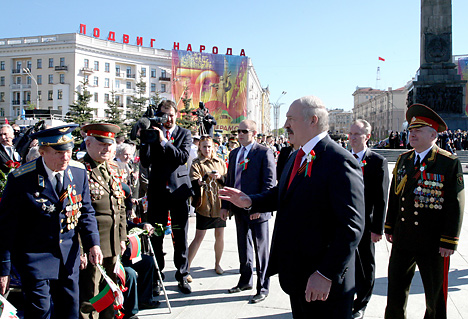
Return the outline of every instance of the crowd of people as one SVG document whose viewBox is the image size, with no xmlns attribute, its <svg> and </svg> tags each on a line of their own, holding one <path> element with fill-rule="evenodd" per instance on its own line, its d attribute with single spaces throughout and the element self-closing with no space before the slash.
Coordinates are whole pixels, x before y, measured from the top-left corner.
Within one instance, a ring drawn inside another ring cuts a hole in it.
<svg viewBox="0 0 468 319">
<path fill-rule="evenodd" d="M 10 173 L 0 203 L 0 294 L 8 293 L 10 272 L 14 266 L 21 276 L 25 318 L 111 318 L 115 316 L 136 319 L 140 310 L 157 308 L 165 275 L 164 232 L 171 232 L 176 279 L 181 293 L 191 294 L 193 278 L 190 269 L 208 229 L 214 229 L 214 274 L 224 274 L 221 261 L 224 247 L 224 229 L 230 216 L 235 220 L 240 273 L 238 284 L 226 291 L 231 294 L 255 289 L 250 303 L 263 302 L 269 296 L 271 276 L 278 274 L 281 288 L 289 295 L 293 318 L 363 318 L 373 290 L 375 279 L 375 244 L 384 237 L 393 244 L 389 265 L 387 306 L 384 318 L 405 318 L 407 297 L 416 264 L 420 270 L 426 294 L 426 318 L 446 318 L 446 288 L 449 257 L 457 247 L 463 214 L 464 188 L 460 162 L 441 142 L 446 138 L 454 141 L 454 148 L 466 146 L 466 133 L 458 131 L 451 134 L 443 120 L 430 108 L 420 105 L 411 106 L 407 111 L 408 129 L 405 136 L 413 148 L 401 155 L 390 179 L 387 160 L 367 147 L 373 127 L 363 119 L 356 120 L 349 129 L 349 151 L 331 139 L 328 133 L 328 114 L 321 100 L 311 95 L 294 101 L 288 110 L 285 128 L 289 138 L 260 134 L 254 120 L 243 120 L 232 134 L 223 136 L 209 127 L 194 133 L 177 125 L 178 110 L 174 102 L 166 100 L 157 109 L 168 117 L 165 123 L 137 132 L 139 145 L 127 140 L 116 125 L 104 123 L 82 125 L 81 130 L 84 141 L 75 161 L 71 158 L 75 142 L 71 134 L 77 127 L 76 123 L 43 129 L 31 135 L 31 146 L 23 165 L 18 166 L 22 159 L 14 147 L 15 129 L 8 124 L 0 126 L 0 167 L 4 174 Z M 103 272 L 114 282 L 122 284 L 123 307 L 106 306 L 98 313 L 93 300 L 106 287 Z M 136 262 L 128 246 L 127 234 L 135 228 L 143 229 L 141 259 Z M 190 211 L 195 210 L 196 226 L 195 236 L 189 245 L 188 232 Z M 400 133 L 393 131 L 389 138 L 394 146 L 401 146 Z M 269 223 L 274 211 L 276 216 L 271 245 Z M 124 283 L 116 270 L 121 262 L 126 274 Z M 205 120 L 214 125 L 209 113 L 200 105 Z"/>
</svg>

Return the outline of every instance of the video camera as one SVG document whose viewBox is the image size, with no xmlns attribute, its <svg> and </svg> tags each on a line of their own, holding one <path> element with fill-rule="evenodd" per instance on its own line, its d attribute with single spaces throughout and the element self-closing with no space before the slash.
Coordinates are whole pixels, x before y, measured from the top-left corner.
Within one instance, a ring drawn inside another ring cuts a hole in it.
<svg viewBox="0 0 468 319">
<path fill-rule="evenodd" d="M 193 111 L 192 110 L 192 114 L 197 116 L 197 125 L 201 125 L 205 119 L 205 116 L 209 114 L 209 110 L 206 108 L 205 107 L 204 103 L 200 101 L 199 103 L 199 107 L 197 110 Z"/>
<path fill-rule="evenodd" d="M 157 106 L 153 104 L 150 104 L 147 109 L 143 116 L 137 122 L 132 128 L 130 135 L 130 139 L 135 140 L 139 137 L 142 142 L 146 143 L 150 143 L 154 142 L 158 140 L 158 136 L 157 132 L 150 127 L 158 127 L 162 128 L 162 124 L 166 123 L 168 120 L 168 115 L 161 111 L 161 104 Z M 140 129 L 140 135 L 138 136 L 137 134 Z"/>
</svg>

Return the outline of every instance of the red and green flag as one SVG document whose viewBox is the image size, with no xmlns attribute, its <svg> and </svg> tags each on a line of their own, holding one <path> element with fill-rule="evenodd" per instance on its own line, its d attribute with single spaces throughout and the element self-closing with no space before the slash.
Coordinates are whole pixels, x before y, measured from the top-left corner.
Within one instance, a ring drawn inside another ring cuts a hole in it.
<svg viewBox="0 0 468 319">
<path fill-rule="evenodd" d="M 130 258 L 128 259 L 132 260 L 132 263 L 135 263 L 141 260 L 141 242 L 139 237 L 135 234 L 131 234 L 127 236 L 129 240 L 129 246 L 131 253 Z"/>
<path fill-rule="evenodd" d="M 97 295 L 91 299 L 90 300 L 91 303 L 98 313 L 102 311 L 108 307 L 113 304 L 114 300 L 115 300 L 113 292 L 110 287 L 109 284 L 106 284 L 106 287 Z"/>
</svg>

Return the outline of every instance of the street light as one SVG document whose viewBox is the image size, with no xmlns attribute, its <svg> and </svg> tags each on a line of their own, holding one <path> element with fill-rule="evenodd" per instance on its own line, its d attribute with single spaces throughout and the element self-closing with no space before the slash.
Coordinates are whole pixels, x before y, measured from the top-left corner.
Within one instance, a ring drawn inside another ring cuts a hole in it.
<svg viewBox="0 0 468 319">
<path fill-rule="evenodd" d="M 279 115 L 280 106 L 284 103 L 282 103 L 280 105 L 279 101 L 283 95 L 286 95 L 287 93 L 286 91 L 282 91 L 281 95 L 279 97 L 276 102 L 277 103 L 272 104 L 274 111 L 275 129 L 275 136 L 278 137 Z"/>
<path fill-rule="evenodd" d="M 38 86 L 37 82 L 35 78 L 31 73 L 30 69 L 28 68 L 23 68 L 23 71 L 33 80 L 36 85 L 36 103 L 37 109 L 40 109 L 39 105 L 39 101 Z"/>
</svg>

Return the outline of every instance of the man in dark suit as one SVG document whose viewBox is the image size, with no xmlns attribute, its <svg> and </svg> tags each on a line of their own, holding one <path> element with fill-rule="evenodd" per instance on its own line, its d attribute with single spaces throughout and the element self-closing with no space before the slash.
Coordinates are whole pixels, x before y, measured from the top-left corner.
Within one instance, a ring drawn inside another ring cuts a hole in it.
<svg viewBox="0 0 468 319">
<path fill-rule="evenodd" d="M 11 162 L 20 162 L 21 160 L 20 156 L 13 146 L 14 132 L 13 128 L 8 124 L 2 124 L 0 127 L 0 169 L 5 173 L 9 173 L 11 166 L 6 163 Z"/>
<path fill-rule="evenodd" d="M 388 164 L 385 158 L 367 148 L 366 144 L 370 137 L 372 128 L 368 122 L 359 118 L 353 124 L 350 129 L 349 136 L 349 140 L 353 155 L 358 161 L 362 170 L 364 181 L 365 209 L 365 227 L 363 236 L 356 251 L 356 297 L 354 301 L 353 312 L 353 318 L 363 318 L 366 307 L 372 295 L 375 279 L 375 244 L 382 239 L 388 194 L 389 181 Z"/>
<path fill-rule="evenodd" d="M 125 196 L 122 186 L 121 179 L 123 172 L 113 160 L 113 149 L 115 142 L 115 134 L 121 130 L 117 125 L 107 123 L 87 124 L 82 129 L 87 135 L 85 139 L 87 153 L 81 160 L 85 166 L 88 174 L 91 199 L 96 215 L 103 257 L 103 267 L 110 278 L 115 282 L 117 277 L 114 270 L 118 255 L 122 254 L 126 248 L 126 227 Z M 81 301 L 80 312 L 80 318 L 87 319 L 98 315 L 89 300 L 95 296 L 106 286 L 105 282 L 101 280 L 101 273 L 96 267 L 88 266 L 80 272 L 80 297 Z M 105 318 L 109 319 L 114 317 L 114 310 L 112 305 L 99 313 L 99 318 Z"/>
<path fill-rule="evenodd" d="M 25 299 L 25 318 L 48 318 L 51 314 L 55 318 L 78 318 L 79 298 L 78 282 L 80 259 L 80 245 L 77 237 L 79 233 L 84 251 L 89 253 L 90 262 L 94 264 L 102 262 L 102 254 L 99 246 L 100 242 L 94 210 L 91 204 L 86 170 L 82 164 L 71 160 L 72 150 L 74 145 L 71 132 L 77 127 L 74 123 L 37 132 L 33 137 L 38 139 L 41 157 L 21 167 L 10 174 L 7 185 L 0 204 L 0 293 L 4 295 L 7 289 L 11 263 L 15 265 L 22 279 L 22 288 Z"/>
<path fill-rule="evenodd" d="M 458 158 L 436 146 L 437 132 L 447 131 L 447 125 L 439 115 L 427 106 L 416 104 L 407 109 L 406 118 L 409 124 L 409 142 L 414 149 L 400 155 L 395 166 L 390 190 L 388 210 L 385 225 L 386 239 L 393 244 L 389 262 L 387 303 L 385 319 L 406 319 L 406 305 L 412 279 L 417 265 L 422 279 L 426 298 L 426 312 L 424 318 L 431 319 L 447 318 L 447 303 L 449 260 L 457 247 L 464 211 L 464 199 L 465 195 L 462 168 Z"/>
<path fill-rule="evenodd" d="M 267 275 L 279 274 L 279 278 L 282 289 L 289 294 L 294 318 L 351 318 L 354 290 L 355 250 L 360 240 L 364 227 L 364 189 L 361 170 L 355 158 L 327 135 L 328 125 L 328 114 L 322 102 L 317 97 L 309 96 L 293 101 L 287 113 L 285 127 L 293 144 L 301 147 L 288 161 L 278 185 L 264 193 L 248 196 L 236 189 L 226 188 L 220 192 L 222 199 L 229 200 L 239 207 L 251 207 L 252 211 L 278 209 L 273 236 Z"/>
<path fill-rule="evenodd" d="M 151 167 L 148 190 L 148 220 L 151 224 L 158 223 L 166 226 L 168 219 L 168 212 L 170 211 L 173 229 L 174 255 L 174 262 L 177 270 L 175 275 L 180 291 L 187 294 L 191 292 L 191 288 L 187 281 L 188 271 L 188 247 L 187 240 L 189 205 L 187 200 L 192 194 L 191 185 L 186 164 L 189 157 L 192 140 L 190 131 L 176 125 L 176 118 L 179 113 L 174 102 L 167 100 L 159 104 L 160 111 L 168 116 L 168 120 L 160 127 L 153 127 L 153 132 L 141 131 L 142 142 L 140 154 L 141 162 L 144 167 Z M 163 237 L 153 236 L 152 241 L 159 267 L 162 271 L 165 265 L 163 251 Z M 155 138 L 148 139 L 149 135 Z"/>
<path fill-rule="evenodd" d="M 233 206 L 228 202 L 222 202 L 221 218 L 226 219 L 229 208 L 235 216 L 240 270 L 241 275 L 237 285 L 229 290 L 230 294 L 253 288 L 253 281 L 254 247 L 255 254 L 257 277 L 257 293 L 252 297 L 251 302 L 255 303 L 263 301 L 269 293 L 269 278 L 265 276 L 268 262 L 269 234 L 268 221 L 271 217 L 271 212 L 266 212 L 261 214 L 257 211 L 249 211 Z M 229 156 L 229 167 L 225 185 L 241 190 L 247 194 L 254 194 L 266 191 L 274 186 L 276 181 L 275 163 L 272 150 L 255 142 L 257 131 L 256 123 L 251 120 L 244 120 L 239 124 L 238 133 L 238 140 L 242 146 L 233 150 Z"/>
</svg>

